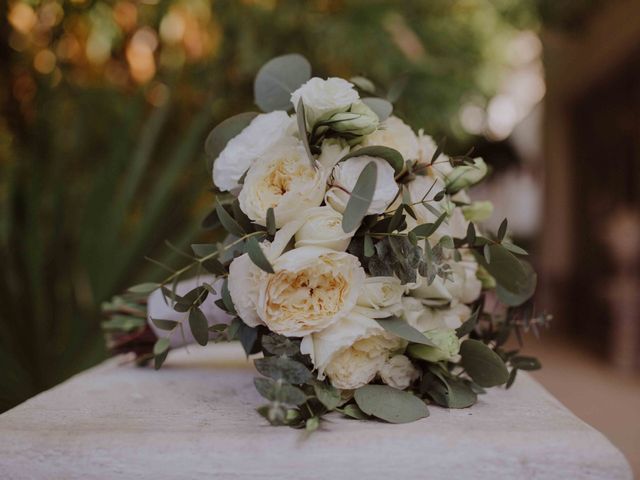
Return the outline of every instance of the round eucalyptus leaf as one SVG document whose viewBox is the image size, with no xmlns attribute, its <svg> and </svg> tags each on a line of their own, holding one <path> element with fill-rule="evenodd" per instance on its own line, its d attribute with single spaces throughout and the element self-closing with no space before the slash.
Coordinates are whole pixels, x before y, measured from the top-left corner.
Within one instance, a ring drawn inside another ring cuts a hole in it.
<svg viewBox="0 0 640 480">
<path fill-rule="evenodd" d="M 380 122 L 384 121 L 390 116 L 393 111 L 393 105 L 388 101 L 384 99 L 376 97 L 366 97 L 361 100 L 378 116 Z"/>
<path fill-rule="evenodd" d="M 387 161 L 394 169 L 395 174 L 400 173 L 404 167 L 404 160 L 401 153 L 394 149 L 389 147 L 373 145 L 375 146 L 368 146 L 360 148 L 346 155 L 339 160 L 341 162 L 353 157 L 366 156 L 380 158 Z"/>
<path fill-rule="evenodd" d="M 410 393 L 396 389 L 386 385 L 365 385 L 355 391 L 354 397 L 358 406 L 364 413 L 375 417 L 390 423 L 408 423 L 429 416 L 429 411 L 425 402 L 416 396 Z"/>
<path fill-rule="evenodd" d="M 460 348 L 461 362 L 463 367 L 475 383 L 483 387 L 492 387 L 506 383 L 509 377 L 509 373 L 506 366 L 503 361 L 497 354 L 481 341 L 470 339 L 463 341 Z"/>
<path fill-rule="evenodd" d="M 311 64 L 300 54 L 289 54 L 274 58 L 265 64 L 259 71 L 255 79 L 254 86 L 255 101 L 259 108 L 265 112 L 270 112 L 276 110 L 287 110 L 291 108 L 291 94 L 311 78 Z"/>
<path fill-rule="evenodd" d="M 344 232 L 351 232 L 358 228 L 368 210 L 374 195 L 377 181 L 377 164 L 372 161 L 365 166 L 357 180 L 346 206 L 343 216 L 342 227 Z"/>
</svg>

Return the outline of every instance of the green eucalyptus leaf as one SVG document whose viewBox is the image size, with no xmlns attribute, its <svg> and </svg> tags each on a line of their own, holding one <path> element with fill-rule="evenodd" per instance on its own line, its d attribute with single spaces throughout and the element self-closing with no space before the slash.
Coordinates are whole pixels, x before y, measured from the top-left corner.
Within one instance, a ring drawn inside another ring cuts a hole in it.
<svg viewBox="0 0 640 480">
<path fill-rule="evenodd" d="M 305 151 L 312 167 L 316 168 L 316 161 L 311 151 L 308 138 L 306 123 L 306 112 L 304 104 L 301 97 L 297 104 L 296 116 L 299 135 L 305 149 Z"/>
<path fill-rule="evenodd" d="M 167 357 L 169 350 L 169 348 L 165 349 L 162 353 L 154 355 L 154 369 L 157 370 L 161 368 Z"/>
<path fill-rule="evenodd" d="M 258 392 L 265 398 L 274 402 L 281 402 L 290 405 L 300 405 L 306 402 L 306 396 L 303 391 L 298 388 L 287 383 L 278 382 L 269 378 L 256 377 L 258 378 L 254 378 L 254 384 Z"/>
<path fill-rule="evenodd" d="M 528 252 L 522 248 L 514 244 L 509 242 L 503 241 L 502 246 L 511 252 L 518 255 L 528 255 Z"/>
<path fill-rule="evenodd" d="M 364 413 L 391 423 L 406 423 L 415 421 L 421 418 L 426 418 L 429 414 L 427 406 L 420 398 L 410 393 L 396 389 L 386 385 L 365 385 L 355 391 L 354 398 L 358 406 Z"/>
<path fill-rule="evenodd" d="M 375 253 L 373 241 L 370 235 L 365 235 L 364 240 L 364 252 L 363 252 L 365 257 L 372 257 Z"/>
<path fill-rule="evenodd" d="M 170 346 L 170 342 L 168 338 L 159 338 L 155 343 L 153 349 L 153 354 L 156 356 L 161 355 L 167 351 L 169 351 L 168 350 Z"/>
<path fill-rule="evenodd" d="M 254 82 L 254 91 L 255 101 L 259 108 L 267 113 L 276 110 L 288 110 L 291 106 L 291 94 L 311 78 L 311 66 L 305 57 L 298 54 L 289 54 L 274 58 L 260 68 Z"/>
<path fill-rule="evenodd" d="M 482 387 L 491 387 L 503 384 L 509 379 L 509 373 L 503 361 L 497 354 L 481 341 L 469 339 L 462 342 L 460 349 L 461 360 L 461 364 L 473 381 Z"/>
<path fill-rule="evenodd" d="M 191 248 L 195 255 L 199 257 L 204 257 L 210 255 L 216 251 L 217 249 L 216 245 L 212 244 L 191 244 Z"/>
<path fill-rule="evenodd" d="M 225 268 L 221 262 L 216 259 L 212 258 L 205 259 L 201 263 L 204 268 L 211 273 L 220 276 L 225 275 L 227 272 Z"/>
<path fill-rule="evenodd" d="M 216 126 L 209 134 L 205 142 L 205 150 L 206 154 L 208 171 L 211 173 L 213 168 L 213 164 L 219 155 L 226 146 L 229 141 L 243 131 L 258 114 L 255 112 L 246 112 L 234 116 L 225 120 Z"/>
<path fill-rule="evenodd" d="M 262 347 L 265 351 L 274 355 L 279 355 L 292 356 L 299 353 L 299 344 L 284 336 L 273 333 L 262 337 Z"/>
<path fill-rule="evenodd" d="M 516 368 L 520 370 L 524 370 L 529 371 L 539 370 L 542 366 L 538 359 L 534 357 L 517 355 L 513 357 L 509 360 L 511 365 Z"/>
<path fill-rule="evenodd" d="M 393 167 L 395 174 L 402 172 L 405 163 L 401 153 L 392 148 L 383 146 L 377 146 L 368 146 L 360 148 L 346 155 L 338 161 L 341 162 L 351 158 L 362 156 L 368 156 L 385 160 Z"/>
<path fill-rule="evenodd" d="M 266 358 L 256 359 L 254 363 L 257 370 L 263 375 L 276 380 L 282 379 L 286 382 L 294 384 L 305 384 L 312 380 L 311 372 L 301 363 L 285 357 L 264 357 Z"/>
<path fill-rule="evenodd" d="M 205 346 L 208 342 L 209 335 L 208 330 L 208 323 L 206 318 L 203 312 L 198 308 L 194 308 L 189 311 L 189 316 L 188 320 L 190 329 L 193 336 L 197 343 L 203 346 Z"/>
<path fill-rule="evenodd" d="M 346 206 L 343 216 L 342 225 L 343 231 L 347 233 L 351 232 L 358 228 L 363 219 L 366 214 L 374 195 L 377 181 L 377 165 L 373 161 L 365 166 L 357 180 Z"/>
<path fill-rule="evenodd" d="M 371 94 L 375 93 L 375 86 L 373 82 L 369 79 L 365 77 L 361 76 L 354 76 L 348 80 L 355 85 L 361 90 Z"/>
<path fill-rule="evenodd" d="M 179 322 L 172 320 L 163 319 L 151 318 L 152 323 L 159 329 L 169 331 L 174 329 L 179 323 Z"/>
<path fill-rule="evenodd" d="M 380 122 L 382 122 L 390 116 L 393 111 L 393 107 L 392 103 L 384 99 L 376 97 L 366 97 L 362 98 L 362 102 L 366 105 L 377 115 Z"/>
<path fill-rule="evenodd" d="M 341 408 L 337 408 L 336 410 L 344 415 L 353 419 L 362 420 L 367 420 L 371 418 L 366 414 L 355 404 L 348 404 Z"/>
<path fill-rule="evenodd" d="M 508 222 L 509 221 L 505 218 L 501 223 L 498 230 L 497 237 L 498 242 L 502 242 L 507 232 Z"/>
<path fill-rule="evenodd" d="M 412 343 L 416 343 L 429 346 L 435 346 L 423 333 L 411 326 L 404 320 L 395 316 L 384 319 L 376 319 L 377 323 L 383 327 L 387 331 Z"/>
<path fill-rule="evenodd" d="M 143 283 L 128 288 L 128 292 L 132 293 L 141 294 L 148 294 L 154 291 L 160 287 L 160 284 L 154 283 Z"/>
<path fill-rule="evenodd" d="M 240 237 L 244 236 L 246 232 L 242 228 L 230 214 L 226 210 L 220 203 L 216 203 L 216 210 L 219 219 L 222 225 L 228 233 Z"/>
<path fill-rule="evenodd" d="M 461 381 L 447 378 L 445 382 L 437 381 L 433 382 L 427 392 L 434 402 L 443 407 L 459 409 L 469 407 L 475 404 L 477 400 L 477 395 L 470 386 Z"/>
<path fill-rule="evenodd" d="M 229 291 L 228 284 L 228 279 L 225 279 L 222 285 L 221 290 L 221 299 L 225 308 L 227 312 L 235 316 L 237 313 L 235 309 L 231 295 Z"/>
<path fill-rule="evenodd" d="M 271 264 L 266 257 L 259 244 L 255 237 L 250 237 L 246 242 L 246 249 L 249 256 L 253 263 L 258 267 L 264 271 L 271 274 L 275 273 Z"/>
<path fill-rule="evenodd" d="M 315 381 L 313 384 L 314 391 L 319 401 L 330 411 L 335 409 L 341 403 L 341 398 L 340 391 L 328 384 L 320 381 Z"/>
<path fill-rule="evenodd" d="M 267 231 L 269 235 L 275 235 L 277 229 L 276 226 L 276 222 L 274 209 L 271 207 L 267 209 L 266 220 L 266 225 Z"/>
<path fill-rule="evenodd" d="M 243 322 L 241 322 L 237 332 L 237 336 L 247 356 L 257 352 L 256 344 L 258 337 L 258 329 L 254 327 L 250 327 Z"/>
</svg>

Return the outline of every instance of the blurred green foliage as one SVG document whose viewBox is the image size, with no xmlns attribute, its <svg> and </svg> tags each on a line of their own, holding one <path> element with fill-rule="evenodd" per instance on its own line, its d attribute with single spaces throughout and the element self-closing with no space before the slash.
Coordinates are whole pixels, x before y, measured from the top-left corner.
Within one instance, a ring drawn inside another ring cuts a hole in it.
<svg viewBox="0 0 640 480">
<path fill-rule="evenodd" d="M 507 44 L 520 29 L 538 28 L 536 4 L 514 0 L 347 1 L 241 0 L 209 2 L 205 0 L 142 1 L 103 1 L 15 0 L 5 3 L 0 28 L 0 99 L 3 108 L 0 123 L 0 412 L 101 360 L 105 355 L 99 324 L 99 304 L 129 284 L 158 277 L 159 269 L 143 259 L 146 254 L 170 264 L 177 258 L 163 243 L 167 238 L 180 247 L 196 240 L 210 241 L 215 232 L 198 232 L 199 221 L 212 204 L 211 185 L 202 158 L 202 144 L 208 130 L 227 116 L 252 108 L 252 80 L 260 65 L 277 54 L 299 52 L 310 60 L 318 76 L 364 74 L 384 87 L 401 77 L 406 79 L 406 91 L 396 107 L 414 126 L 465 141 L 457 118 L 461 103 L 470 98 L 485 99 L 492 95 L 508 63 Z"/>
</svg>

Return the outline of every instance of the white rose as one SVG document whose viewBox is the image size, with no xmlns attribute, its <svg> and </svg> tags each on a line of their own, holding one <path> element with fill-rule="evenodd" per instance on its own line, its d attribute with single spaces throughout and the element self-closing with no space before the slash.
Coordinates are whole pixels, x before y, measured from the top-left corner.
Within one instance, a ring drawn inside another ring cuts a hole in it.
<svg viewBox="0 0 640 480">
<path fill-rule="evenodd" d="M 377 177 L 375 190 L 372 201 L 366 214 L 382 214 L 392 202 L 398 193 L 399 188 L 394 177 L 394 169 L 383 159 L 366 156 L 352 157 L 340 163 L 333 167 L 331 185 L 326 194 L 325 201 L 337 211 L 344 212 L 352 191 L 363 169 L 372 161 L 377 165 Z"/>
<path fill-rule="evenodd" d="M 353 309 L 365 278 L 365 274 L 357 257 L 346 253 L 315 247 L 304 247 L 290 250 L 271 262 L 276 273 L 269 274 L 263 279 L 257 304 L 259 317 L 269 329 L 282 335 L 297 337 L 322 330 L 343 317 Z"/>
<path fill-rule="evenodd" d="M 254 327 L 263 323 L 257 312 L 258 306 L 259 289 L 267 274 L 262 270 L 256 266 L 246 253 L 233 260 L 229 266 L 228 287 L 236 311 L 245 324 Z"/>
<path fill-rule="evenodd" d="M 406 389 L 419 376 L 419 372 L 406 355 L 395 355 L 386 362 L 380 370 L 379 373 L 380 377 L 384 383 L 394 388 L 402 390 Z"/>
<path fill-rule="evenodd" d="M 179 282 L 176 286 L 176 293 L 179 295 L 184 295 L 193 289 L 205 283 L 212 285 L 219 295 L 209 294 L 199 307 L 207 319 L 208 323 L 212 325 L 222 323 L 227 324 L 231 322 L 232 317 L 218 307 L 215 303 L 220 297 L 219 293 L 221 289 L 222 279 L 217 279 L 212 275 L 203 275 Z M 173 320 L 179 322 L 186 322 L 188 315 L 187 313 L 177 312 L 167 303 L 161 290 L 157 289 L 149 295 L 147 302 L 147 320 L 149 325 L 154 332 L 159 335 L 160 331 L 153 323 L 150 319 L 162 319 Z M 177 335 L 170 336 L 171 346 L 174 347 L 181 346 L 184 342 L 191 343 L 195 342 L 189 328 L 185 328 L 185 340 Z"/>
<path fill-rule="evenodd" d="M 482 288 L 482 284 L 476 275 L 478 268 L 477 262 L 470 256 L 465 256 L 460 262 L 451 262 L 451 276 L 445 280 L 440 277 L 436 277 L 430 286 L 423 277 L 421 284 L 411 291 L 412 296 L 422 299 L 433 301 L 437 303 L 447 303 L 453 300 L 468 304 L 476 300 L 480 295 Z"/>
<path fill-rule="evenodd" d="M 323 379 L 328 376 L 333 386 L 342 389 L 355 389 L 367 384 L 375 377 L 393 351 L 404 347 L 406 343 L 388 333 L 375 321 L 356 310 L 352 312 L 346 317 L 320 332 L 305 337 L 301 345 L 301 353 L 309 354 L 318 372 L 318 378 Z"/>
<path fill-rule="evenodd" d="M 253 221 L 261 225 L 266 225 L 266 213 L 269 208 L 273 208 L 277 228 L 303 215 L 307 209 L 318 206 L 322 203 L 326 187 L 326 170 L 321 166 L 314 168 L 311 164 L 302 144 L 298 141 L 285 139 L 276 145 L 249 168 L 239 198 L 240 209 Z"/>
<path fill-rule="evenodd" d="M 338 162 L 342 158 L 350 152 L 350 147 L 345 140 L 336 138 L 330 138 L 323 141 L 321 148 L 321 152 L 316 161 L 327 171 L 330 171 Z"/>
<path fill-rule="evenodd" d="M 365 281 L 361 292 L 356 303 L 360 306 L 377 310 L 382 310 L 386 313 L 391 314 L 396 313 L 401 307 L 401 301 L 406 288 L 402 285 L 400 280 L 394 277 L 368 277 Z"/>
<path fill-rule="evenodd" d="M 301 227 L 295 235 L 295 247 L 298 248 L 306 246 L 311 246 L 322 247 L 338 251 L 346 251 L 354 232 L 345 233 L 342 228 L 342 214 L 338 212 L 329 206 L 322 206 L 306 210 L 305 215 L 306 219 Z"/>
<path fill-rule="evenodd" d="M 422 311 L 418 310 L 417 306 L 412 302 L 403 302 L 404 311 L 403 316 L 410 325 L 422 332 L 439 328 L 451 329 L 455 329 L 461 326 L 463 322 L 467 320 L 471 314 L 471 309 L 466 305 L 459 303 L 446 308 L 432 308 L 422 305 Z"/>
<path fill-rule="evenodd" d="M 215 161 L 213 167 L 213 182 L 221 191 L 234 191 L 240 188 L 239 180 L 256 160 L 272 149 L 274 145 L 284 138 L 293 136 L 295 129 L 295 122 L 285 111 L 274 111 L 269 113 L 257 115 L 244 130 L 230 140 Z"/>
<path fill-rule="evenodd" d="M 451 265 L 452 273 L 452 280 L 444 283 L 452 297 L 462 303 L 468 304 L 474 302 L 480 295 L 482 288 L 482 283 L 477 277 L 478 264 L 470 255 L 461 261 L 455 262 Z"/>
<path fill-rule="evenodd" d="M 307 126 L 310 130 L 319 121 L 325 120 L 337 113 L 347 111 L 351 105 L 359 100 L 359 96 L 353 84 L 343 79 L 335 77 L 324 79 L 313 77 L 291 94 L 291 101 L 294 107 L 297 111 L 299 101 L 301 98 L 304 105 Z"/>
<path fill-rule="evenodd" d="M 416 160 L 419 156 L 419 147 L 418 140 L 413 130 L 400 119 L 394 116 L 391 116 L 381 123 L 378 129 L 372 133 L 363 137 L 362 142 L 358 145 L 363 146 L 383 146 L 395 149 L 400 152 L 405 160 Z"/>
</svg>

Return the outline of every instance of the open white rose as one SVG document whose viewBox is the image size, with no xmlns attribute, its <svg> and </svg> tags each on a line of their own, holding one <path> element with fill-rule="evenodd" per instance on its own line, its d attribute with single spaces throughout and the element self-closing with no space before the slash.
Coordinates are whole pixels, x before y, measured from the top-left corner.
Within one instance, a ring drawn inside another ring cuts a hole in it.
<svg viewBox="0 0 640 480">
<path fill-rule="evenodd" d="M 457 329 L 462 323 L 468 319 L 471 314 L 471 309 L 466 305 L 460 303 L 444 308 L 433 308 L 422 305 L 422 309 L 417 305 L 423 303 L 416 299 L 409 300 L 407 296 L 403 301 L 403 318 L 412 326 L 422 332 L 439 328 Z"/>
<path fill-rule="evenodd" d="M 313 77 L 291 94 L 291 101 L 294 107 L 297 111 L 299 101 L 301 98 L 304 105 L 307 126 L 310 130 L 319 121 L 325 120 L 337 113 L 347 111 L 353 103 L 359 101 L 359 96 L 353 84 L 343 79 L 335 77 L 331 77 L 325 80 L 317 77 Z"/>
<path fill-rule="evenodd" d="M 328 376 L 333 386 L 342 389 L 355 389 L 367 384 L 372 380 L 383 366 L 393 351 L 403 347 L 407 344 L 400 339 L 386 332 L 377 322 L 355 310 L 346 317 L 318 333 L 305 337 L 301 345 L 301 353 L 310 355 L 314 365 L 318 372 L 318 378 L 322 379 Z"/>
<path fill-rule="evenodd" d="M 406 286 L 402 285 L 400 280 L 394 277 L 368 277 L 365 281 L 361 292 L 356 303 L 360 306 L 374 309 L 375 310 L 383 310 L 386 316 L 393 314 L 402 308 L 401 303 L 402 297 L 406 290 Z"/>
<path fill-rule="evenodd" d="M 240 187 L 239 180 L 256 160 L 261 157 L 283 138 L 292 137 L 295 131 L 295 122 L 285 111 L 274 111 L 269 113 L 257 115 L 247 127 L 229 141 L 213 164 L 213 182 L 221 191 L 237 191 Z"/>
<path fill-rule="evenodd" d="M 295 247 L 314 246 L 327 248 L 338 251 L 346 251 L 352 237 L 355 232 L 345 233 L 342 228 L 342 214 L 338 212 L 329 206 L 322 206 L 310 209 L 305 212 L 305 220 L 302 226 L 295 235 Z"/>
<path fill-rule="evenodd" d="M 419 372 L 406 355 L 396 355 L 386 361 L 379 372 L 380 377 L 384 383 L 394 388 L 402 390 L 406 389 L 419 376 Z"/>
<path fill-rule="evenodd" d="M 364 136 L 359 146 L 383 146 L 395 149 L 400 152 L 405 160 L 416 160 L 419 156 L 419 147 L 418 140 L 412 129 L 397 117 L 391 116 L 381 123 L 379 128 L 369 135 Z"/>
<path fill-rule="evenodd" d="M 315 247 L 302 247 L 288 251 L 271 262 L 276 273 L 267 275 L 261 284 L 259 297 L 257 303 L 259 317 L 269 329 L 282 335 L 298 337 L 322 330 L 343 317 L 351 311 L 355 304 L 365 278 L 365 273 L 357 257 L 346 253 Z"/>
<path fill-rule="evenodd" d="M 321 166 L 315 169 L 311 164 L 304 148 L 300 142 L 293 140 L 286 139 L 275 145 L 256 162 L 249 169 L 239 196 L 239 203 L 242 210 L 250 219 L 261 225 L 266 225 L 266 213 L 269 208 L 273 208 L 277 228 L 303 215 L 306 210 L 321 205 L 325 191 L 327 171 Z"/>
<path fill-rule="evenodd" d="M 338 161 L 350 152 L 350 147 L 345 140 L 337 138 L 331 138 L 323 140 L 321 147 L 321 152 L 317 159 L 318 164 L 322 166 L 327 171 L 331 171 Z"/>
<path fill-rule="evenodd" d="M 331 176 L 331 185 L 325 196 L 326 202 L 339 212 L 344 212 L 352 191 L 363 169 L 372 161 L 376 163 L 377 169 L 377 178 L 375 190 L 372 201 L 366 214 L 382 214 L 396 197 L 399 189 L 394 177 L 394 169 L 383 159 L 366 156 L 359 156 L 350 158 L 337 164 L 333 169 Z"/>
</svg>

